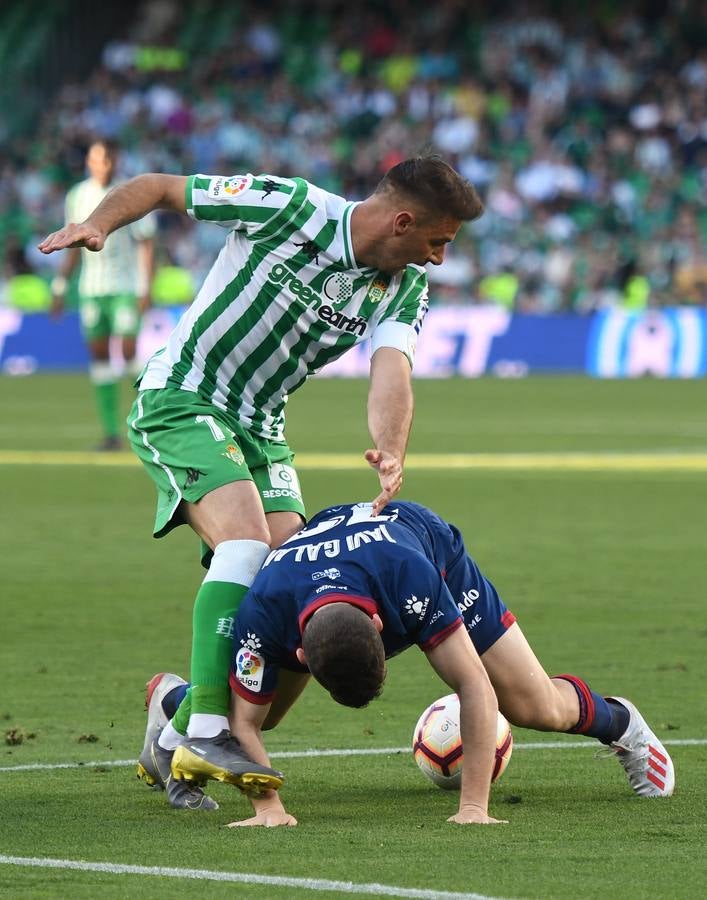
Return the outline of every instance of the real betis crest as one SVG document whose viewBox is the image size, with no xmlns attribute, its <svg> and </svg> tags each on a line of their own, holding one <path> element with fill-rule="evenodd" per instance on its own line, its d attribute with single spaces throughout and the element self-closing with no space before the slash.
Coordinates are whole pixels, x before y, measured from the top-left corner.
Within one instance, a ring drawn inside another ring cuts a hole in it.
<svg viewBox="0 0 707 900">
<path fill-rule="evenodd" d="M 367 297 L 373 303 L 377 303 L 381 301 L 385 295 L 390 279 L 386 279 L 379 275 L 374 279 L 369 287 Z"/>
<path fill-rule="evenodd" d="M 223 456 L 229 458 L 239 466 L 244 464 L 244 455 L 238 446 L 234 443 L 229 443 L 226 447 Z"/>
</svg>

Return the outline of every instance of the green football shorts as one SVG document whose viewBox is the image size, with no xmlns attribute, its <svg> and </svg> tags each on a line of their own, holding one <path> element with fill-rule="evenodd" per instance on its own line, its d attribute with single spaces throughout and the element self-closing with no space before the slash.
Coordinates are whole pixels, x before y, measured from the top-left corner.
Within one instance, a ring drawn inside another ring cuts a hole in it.
<svg viewBox="0 0 707 900">
<path fill-rule="evenodd" d="M 179 511 L 180 501 L 195 502 L 214 489 L 235 481 L 252 480 L 260 493 L 265 512 L 294 511 L 306 518 L 297 474 L 293 466 L 294 455 L 286 443 L 276 443 L 248 432 L 226 413 L 195 393 L 172 388 L 140 391 L 128 417 L 130 443 L 157 487 L 157 508 L 153 532 L 155 537 L 162 537 L 184 521 Z"/>
<path fill-rule="evenodd" d="M 138 309 L 138 298 L 132 294 L 115 294 L 102 296 L 81 296 L 79 300 L 79 308 L 81 327 L 84 339 L 88 341 L 104 338 L 114 335 L 122 337 L 136 337 L 139 330 L 141 316 Z"/>
</svg>

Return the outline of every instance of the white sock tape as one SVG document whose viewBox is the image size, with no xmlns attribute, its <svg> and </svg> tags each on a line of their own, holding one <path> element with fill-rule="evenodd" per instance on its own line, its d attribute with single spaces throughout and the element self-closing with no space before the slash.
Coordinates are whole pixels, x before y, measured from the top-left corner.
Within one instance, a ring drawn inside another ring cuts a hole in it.
<svg viewBox="0 0 707 900">
<path fill-rule="evenodd" d="M 271 549 L 265 542 L 253 540 L 230 540 L 221 542 L 216 546 L 210 567 L 203 582 L 216 581 L 239 584 L 247 587 L 251 585 Z"/>
</svg>

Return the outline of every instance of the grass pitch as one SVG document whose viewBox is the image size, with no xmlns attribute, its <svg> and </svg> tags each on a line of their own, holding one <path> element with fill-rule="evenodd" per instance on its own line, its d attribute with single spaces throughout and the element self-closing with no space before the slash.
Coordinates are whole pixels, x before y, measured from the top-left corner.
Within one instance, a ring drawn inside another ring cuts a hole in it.
<svg viewBox="0 0 707 900">
<path fill-rule="evenodd" d="M 309 687 L 287 721 L 266 737 L 269 748 L 286 773 L 285 802 L 301 823 L 297 829 L 229 830 L 222 826 L 249 813 L 245 799 L 226 785 L 212 787 L 222 809 L 213 814 L 183 815 L 134 779 L 134 767 L 112 764 L 137 757 L 143 738 L 142 685 L 156 670 L 188 671 L 191 604 L 200 577 L 196 543 L 184 529 L 157 543 L 150 538 L 154 494 L 147 478 L 126 456 L 113 466 L 67 464 L 61 453 L 85 451 L 97 438 L 88 384 L 82 376 L 37 376 L 22 380 L 0 379 L 0 481 L 3 499 L 1 717 L 6 742 L 0 745 L 0 895 L 15 898 L 230 897 L 247 894 L 249 898 L 336 897 L 367 890 L 369 896 L 433 896 L 443 891 L 505 898 L 694 897 L 706 893 L 707 748 L 704 743 L 671 745 L 679 789 L 668 802 L 635 799 L 617 763 L 593 758 L 593 745 L 522 749 L 521 744 L 555 743 L 559 737 L 514 729 L 517 748 L 507 771 L 492 793 L 491 812 L 511 824 L 493 828 L 453 827 L 444 820 L 455 810 L 455 797 L 424 781 L 406 748 L 414 722 L 426 704 L 447 691 L 414 648 L 392 661 L 384 696 L 362 712 L 337 707 L 315 686 Z M 416 419 L 410 454 L 591 454 L 595 463 L 572 470 L 535 467 L 531 458 L 520 468 L 473 468 L 413 468 L 408 471 L 403 495 L 427 504 L 462 528 L 472 553 L 499 590 L 549 671 L 575 671 L 599 690 L 633 698 L 664 741 L 707 740 L 707 623 L 703 603 L 705 478 L 697 463 L 707 452 L 702 382 L 608 382 L 550 379 L 418 382 Z M 309 385 L 291 402 L 289 438 L 301 455 L 355 453 L 366 448 L 365 383 L 321 380 Z M 376 480 L 363 464 L 336 470 L 303 467 L 302 480 L 310 511 L 335 501 L 373 498 Z M 679 461 L 659 468 L 615 470 L 609 454 L 640 454 Z M 279 757 L 309 749 L 394 750 L 376 755 Z M 251 873 L 269 881 L 198 881 L 193 872 Z M 58 869 L 11 864 L 12 858 L 58 861 Z M 191 870 L 191 877 L 155 873 L 155 868 Z M 71 768 L 20 768 L 80 763 Z M 21 451 L 43 452 L 43 463 Z"/>
</svg>

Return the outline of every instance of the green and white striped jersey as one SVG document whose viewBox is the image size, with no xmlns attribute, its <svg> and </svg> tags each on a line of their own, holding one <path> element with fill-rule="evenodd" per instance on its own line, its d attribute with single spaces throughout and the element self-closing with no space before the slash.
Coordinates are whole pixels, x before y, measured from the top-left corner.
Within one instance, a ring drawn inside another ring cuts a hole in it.
<svg viewBox="0 0 707 900">
<path fill-rule="evenodd" d="M 79 293 L 85 297 L 96 297 L 119 294 L 136 294 L 138 290 L 138 272 L 137 241 L 149 239 L 154 236 L 156 229 L 156 220 L 153 213 L 116 231 L 109 235 L 101 252 L 94 252 L 81 248 L 81 272 L 79 280 Z M 66 222 L 83 222 L 115 185 L 102 186 L 98 181 L 90 178 L 77 184 L 68 192 L 65 203 Z"/>
<path fill-rule="evenodd" d="M 195 175 L 187 179 L 186 204 L 192 218 L 215 222 L 229 230 L 226 242 L 196 298 L 168 339 L 167 346 L 150 359 L 140 383 L 141 390 L 170 386 L 196 392 L 230 414 L 253 433 L 275 441 L 284 440 L 284 409 L 288 396 L 311 375 L 361 341 L 371 337 L 371 352 L 388 345 L 404 352 L 412 365 L 417 335 L 427 308 L 427 279 L 425 269 L 412 264 L 393 276 L 358 265 L 353 257 L 350 223 L 355 204 L 302 180 L 251 174 L 231 177 Z"/>
</svg>

